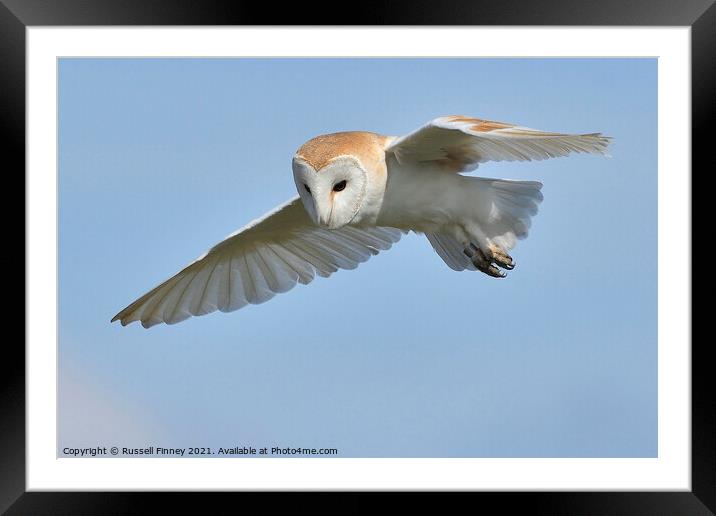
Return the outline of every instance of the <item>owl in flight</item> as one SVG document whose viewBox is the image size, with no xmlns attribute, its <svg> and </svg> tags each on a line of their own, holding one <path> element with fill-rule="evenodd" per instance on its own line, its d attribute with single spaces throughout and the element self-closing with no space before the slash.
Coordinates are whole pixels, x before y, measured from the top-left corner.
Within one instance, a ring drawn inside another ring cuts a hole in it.
<svg viewBox="0 0 716 516">
<path fill-rule="evenodd" d="M 574 135 L 540 131 L 510 124 L 460 116 L 437 118 L 415 131 L 399 138 L 368 132 L 342 132 L 315 137 L 301 146 L 293 157 L 293 174 L 298 195 L 224 239 L 181 271 L 129 305 L 111 319 L 125 325 L 138 320 L 146 328 L 162 323 L 173 324 L 193 316 L 220 310 L 228 313 L 249 304 L 258 304 L 293 288 L 297 282 L 308 284 L 317 276 L 328 277 L 339 269 L 352 269 L 380 251 L 389 249 L 408 230 L 424 234 L 440 258 L 453 270 L 479 271 L 493 278 L 501 278 L 516 265 L 508 253 L 527 233 L 542 198 L 540 182 L 492 179 L 462 175 L 486 161 L 529 161 L 565 156 L 573 152 L 605 154 L 610 139 L 598 133 Z"/>
</svg>

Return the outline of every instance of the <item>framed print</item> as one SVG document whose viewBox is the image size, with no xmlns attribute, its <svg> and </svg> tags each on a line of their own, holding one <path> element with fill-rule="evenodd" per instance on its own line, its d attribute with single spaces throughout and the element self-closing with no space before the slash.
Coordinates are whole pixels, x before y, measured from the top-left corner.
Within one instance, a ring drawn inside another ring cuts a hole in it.
<svg viewBox="0 0 716 516">
<path fill-rule="evenodd" d="M 26 347 L 9 360 L 3 396 L 3 508 L 11 514 L 95 511 L 108 504 L 123 513 L 142 491 L 472 491 L 541 513 L 603 514 L 709 514 L 716 504 L 708 367 L 698 340 L 691 340 L 691 172 L 705 148 L 701 132 L 711 111 L 714 9 L 708 2 L 655 10 L 653 4 L 568 14 L 556 3 L 516 19 L 507 8 L 464 3 L 438 13 L 391 4 L 349 27 L 294 18 L 289 26 L 254 9 L 226 17 L 219 8 L 171 4 L 161 12 L 97 2 L 92 11 L 68 1 L 56 4 L 3 2 L 3 101 L 18 169 L 26 170 Z"/>
</svg>

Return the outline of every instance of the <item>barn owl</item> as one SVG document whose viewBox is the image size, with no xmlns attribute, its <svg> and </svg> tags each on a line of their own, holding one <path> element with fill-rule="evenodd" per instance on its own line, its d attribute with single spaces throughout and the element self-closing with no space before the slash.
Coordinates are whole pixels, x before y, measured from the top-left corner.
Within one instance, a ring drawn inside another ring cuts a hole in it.
<svg viewBox="0 0 716 516">
<path fill-rule="evenodd" d="M 599 133 L 573 135 L 540 131 L 516 125 L 462 116 L 439 117 L 406 136 L 395 137 L 369 132 L 342 132 L 315 137 L 301 146 L 292 158 L 293 176 L 298 195 L 224 239 L 181 271 L 129 305 L 111 319 L 125 325 L 138 320 L 146 328 L 162 323 L 175 324 L 193 315 L 203 315 L 218 310 L 228 313 L 249 304 L 260 304 L 298 284 L 309 284 L 315 276 L 328 277 L 339 269 L 352 269 L 380 251 L 388 249 L 409 231 L 424 234 L 440 258 L 453 270 L 479 271 L 493 278 L 501 278 L 516 265 L 509 253 L 519 239 L 525 238 L 542 197 L 540 182 L 481 178 L 462 175 L 486 161 L 528 161 L 564 156 L 574 152 L 605 154 L 610 140 Z"/>
</svg>

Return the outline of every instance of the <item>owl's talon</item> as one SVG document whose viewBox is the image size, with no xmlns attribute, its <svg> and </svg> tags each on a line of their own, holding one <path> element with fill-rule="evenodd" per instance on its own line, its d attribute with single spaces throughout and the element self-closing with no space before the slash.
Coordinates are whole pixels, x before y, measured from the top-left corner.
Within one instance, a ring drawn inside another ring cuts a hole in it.
<svg viewBox="0 0 716 516">
<path fill-rule="evenodd" d="M 503 249 L 499 246 L 492 244 L 490 247 L 491 260 L 498 265 L 503 268 L 508 270 L 512 270 L 516 265 L 512 257 Z"/>
<path fill-rule="evenodd" d="M 471 260 L 477 269 L 486 274 L 492 277 L 499 278 L 504 278 L 506 275 L 495 266 L 491 262 L 485 255 L 483 251 L 473 245 L 472 245 L 464 250 L 464 252 Z"/>
<path fill-rule="evenodd" d="M 505 278 L 506 274 L 498 269 L 497 267 L 493 265 L 489 265 L 486 270 L 482 270 L 482 271 L 492 277 L 499 278 Z"/>
<path fill-rule="evenodd" d="M 513 270 L 516 264 L 510 255 L 495 255 L 494 262 L 501 267 L 508 270 Z"/>
<path fill-rule="evenodd" d="M 464 248 L 463 252 L 472 262 L 478 270 L 492 277 L 499 278 L 503 278 L 507 275 L 493 264 L 495 264 L 505 269 L 510 270 L 514 269 L 515 263 L 511 257 L 499 247 L 493 246 L 486 251 L 473 244 L 472 242 Z"/>
<path fill-rule="evenodd" d="M 492 277 L 499 278 L 505 278 L 506 274 L 495 266 L 491 264 L 484 266 L 481 264 L 473 262 L 478 270 Z"/>
</svg>

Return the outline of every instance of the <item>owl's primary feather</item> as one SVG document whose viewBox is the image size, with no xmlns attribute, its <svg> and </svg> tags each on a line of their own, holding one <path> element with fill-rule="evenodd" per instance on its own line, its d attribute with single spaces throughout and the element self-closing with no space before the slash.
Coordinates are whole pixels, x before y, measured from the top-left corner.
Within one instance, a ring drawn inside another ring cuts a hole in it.
<svg viewBox="0 0 716 516">
<path fill-rule="evenodd" d="M 380 251 L 389 249 L 401 236 L 400 230 L 388 228 L 356 228 L 347 226 L 338 230 L 330 230 L 318 227 L 311 222 L 299 200 L 295 198 L 228 237 L 174 276 L 140 298 L 116 315 L 111 321 L 120 320 L 123 326 L 137 320 L 146 328 L 161 323 L 174 324 L 194 315 L 202 315 L 218 310 L 226 312 L 236 310 L 248 304 L 259 304 L 271 299 L 275 294 L 288 291 L 298 283 L 309 284 L 315 275 L 327 277 L 339 269 L 352 269 Z"/>
<path fill-rule="evenodd" d="M 610 139 L 598 133 L 575 135 L 541 131 L 516 125 L 460 116 L 449 116 L 435 119 L 414 132 L 394 140 L 386 150 L 396 156 L 399 162 L 419 163 L 436 165 L 444 169 L 459 172 L 474 170 L 480 163 L 488 161 L 518 161 L 541 160 L 554 157 L 566 156 L 571 153 L 596 153 L 605 155 Z"/>
<path fill-rule="evenodd" d="M 163 322 L 171 325 L 189 317 L 219 310 L 229 312 L 250 304 L 260 304 L 300 283 L 307 284 L 317 275 L 327 277 L 339 269 L 351 269 L 398 241 L 403 231 L 423 232 L 439 256 L 452 270 L 479 270 L 495 278 L 505 275 L 497 268 L 513 269 L 514 263 L 507 253 L 518 240 L 525 237 L 542 198 L 540 182 L 477 178 L 458 174 L 476 168 L 481 162 L 538 160 L 581 152 L 605 154 L 609 139 L 598 134 L 572 135 L 539 131 L 510 124 L 460 116 L 439 117 L 411 134 L 397 138 L 366 132 L 350 132 L 319 136 L 302 145 L 294 157 L 294 180 L 300 195 L 226 238 L 184 269 L 125 308 L 113 318 L 125 325 L 138 320 L 146 328 Z"/>
</svg>

